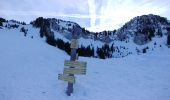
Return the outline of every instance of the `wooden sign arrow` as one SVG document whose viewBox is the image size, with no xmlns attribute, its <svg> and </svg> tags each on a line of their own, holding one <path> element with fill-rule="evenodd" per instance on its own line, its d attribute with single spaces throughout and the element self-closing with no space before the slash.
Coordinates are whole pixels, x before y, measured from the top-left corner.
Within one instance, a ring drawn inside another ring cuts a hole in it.
<svg viewBox="0 0 170 100">
<path fill-rule="evenodd" d="M 86 69 L 87 63 L 86 62 L 74 61 L 65 60 L 64 65 L 65 66 L 74 67 L 78 67 L 80 69 Z M 67 68 L 69 67 L 64 67 Z"/>
<path fill-rule="evenodd" d="M 58 79 L 61 80 L 66 81 L 70 83 L 75 83 L 75 77 L 74 76 L 70 76 L 63 74 L 58 74 Z"/>
<path fill-rule="evenodd" d="M 85 75 L 86 73 L 86 69 L 72 68 L 64 68 L 64 72 L 62 73 L 67 74 L 72 74 Z"/>
<path fill-rule="evenodd" d="M 72 39 L 71 42 L 70 48 L 76 48 L 77 50 L 78 46 L 78 40 L 76 39 Z"/>
</svg>

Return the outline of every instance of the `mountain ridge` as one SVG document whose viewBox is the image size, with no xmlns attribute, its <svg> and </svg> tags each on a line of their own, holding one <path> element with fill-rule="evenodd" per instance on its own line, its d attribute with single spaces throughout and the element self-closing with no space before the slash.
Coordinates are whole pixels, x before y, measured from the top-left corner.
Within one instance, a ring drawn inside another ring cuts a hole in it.
<svg viewBox="0 0 170 100">
<path fill-rule="evenodd" d="M 160 45 L 157 47 L 161 47 L 166 44 L 166 38 L 167 36 L 170 32 L 170 25 L 169 21 L 165 18 L 157 15 L 150 14 L 148 15 L 138 16 L 132 19 L 120 28 L 121 29 L 111 31 L 95 32 L 91 32 L 80 26 L 76 23 L 75 22 L 67 21 L 62 20 L 53 18 L 48 18 L 46 19 L 42 17 L 40 17 L 28 24 L 26 25 L 31 25 L 35 28 L 25 28 L 26 23 L 12 20 L 13 21 L 8 21 L 2 18 L 0 23 L 5 23 L 6 21 L 6 24 L 1 24 L 1 27 L 11 28 L 20 28 L 20 31 L 24 33 L 24 36 L 27 36 L 27 32 L 31 30 L 39 29 L 39 36 L 42 38 L 46 38 L 46 42 L 52 46 L 56 46 L 62 50 L 63 50 L 69 54 L 70 53 L 70 49 L 69 45 L 70 45 L 71 36 L 73 32 L 77 34 L 80 42 L 78 52 L 80 56 L 92 57 L 103 58 L 101 59 L 110 58 L 117 58 L 124 57 L 131 54 L 137 54 L 149 52 L 154 50 L 155 46 L 155 44 Z"/>
</svg>

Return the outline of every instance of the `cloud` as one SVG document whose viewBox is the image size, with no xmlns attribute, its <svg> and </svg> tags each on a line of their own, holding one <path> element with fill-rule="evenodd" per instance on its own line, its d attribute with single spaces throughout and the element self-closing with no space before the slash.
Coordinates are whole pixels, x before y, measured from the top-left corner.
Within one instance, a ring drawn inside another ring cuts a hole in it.
<svg viewBox="0 0 170 100">
<path fill-rule="evenodd" d="M 170 18 L 170 8 L 169 3 L 170 5 L 170 0 L 163 1 L 159 0 L 47 0 L 1 0 L 0 7 L 0 16 L 9 19 L 13 19 L 20 20 L 28 22 L 35 19 L 36 18 L 41 16 L 44 17 L 53 17 L 76 22 L 82 26 L 87 28 L 93 31 L 112 30 L 116 29 L 120 27 L 126 22 L 133 18 L 134 17 L 146 14 L 150 14 L 150 13 L 159 15 Z"/>
<path fill-rule="evenodd" d="M 94 27 L 95 26 L 96 18 L 96 8 L 95 4 L 96 6 L 95 0 L 88 0 L 89 11 L 89 15 L 91 18 L 91 22 L 90 20 L 91 27 Z"/>
<path fill-rule="evenodd" d="M 115 29 L 120 28 L 120 25 L 122 25 L 131 19 L 137 16 L 148 14 L 153 14 L 162 15 L 169 12 L 169 7 L 168 3 L 170 3 L 170 1 L 168 1 L 165 3 L 159 0 L 141 0 L 143 1 L 135 0 L 100 0 L 100 3 L 96 4 L 97 6 L 98 4 L 97 11 L 99 11 L 95 13 L 99 14 L 96 16 L 100 16 L 99 22 L 96 25 L 89 28 L 90 30 L 94 31 L 109 30 L 113 30 L 115 27 Z M 166 17 L 170 17 L 170 15 L 166 15 Z M 106 2 L 102 4 L 101 2 L 105 2 L 104 1 Z"/>
<path fill-rule="evenodd" d="M 89 19 L 87 16 L 89 12 L 88 11 L 88 4 L 86 0 L 47 0 L 49 1 L 45 0 L 1 0 L 0 7 L 0 16 L 5 18 L 8 19 L 14 19 L 22 21 L 26 21 L 28 23 L 36 18 L 41 16 L 44 17 L 51 17 L 60 18 L 66 20 L 68 19 L 72 21 L 79 21 L 77 22 L 83 26 L 88 26 L 90 25 L 85 25 L 88 23 Z M 82 18 L 86 18 L 85 19 L 83 22 Z M 81 22 L 80 20 L 81 18 Z M 62 16 L 64 17 L 61 17 Z M 67 17 L 69 18 L 66 18 Z"/>
</svg>

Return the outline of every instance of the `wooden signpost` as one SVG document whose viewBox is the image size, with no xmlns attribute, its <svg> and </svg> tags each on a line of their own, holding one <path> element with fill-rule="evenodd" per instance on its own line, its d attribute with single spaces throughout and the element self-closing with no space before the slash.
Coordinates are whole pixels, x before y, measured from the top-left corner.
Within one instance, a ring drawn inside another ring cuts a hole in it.
<svg viewBox="0 0 170 100">
<path fill-rule="evenodd" d="M 75 77 L 66 75 L 64 74 L 59 74 L 58 77 L 59 81 L 60 80 L 66 81 L 70 83 L 75 83 Z"/>
<path fill-rule="evenodd" d="M 62 73 L 67 74 L 71 74 L 84 75 L 86 74 L 86 69 L 72 68 L 64 68 L 64 72 Z"/>
<path fill-rule="evenodd" d="M 74 67 L 83 68 L 85 69 L 87 64 L 86 62 L 74 61 L 65 60 L 64 65 L 65 67 L 70 66 Z"/>
<path fill-rule="evenodd" d="M 85 75 L 86 73 L 86 69 L 87 63 L 85 62 L 76 61 L 78 57 L 77 56 L 78 43 L 77 36 L 73 31 L 72 38 L 70 47 L 71 49 L 71 55 L 70 60 L 65 60 L 64 65 L 65 66 L 64 69 L 63 74 L 59 74 L 58 77 L 59 80 L 67 81 L 68 83 L 68 85 L 66 93 L 69 97 L 71 94 L 72 92 L 73 94 L 73 84 L 75 83 L 75 79 L 74 74 L 79 75 Z"/>
<path fill-rule="evenodd" d="M 78 47 L 78 40 L 76 39 L 72 39 L 71 42 L 70 48 L 74 48 L 77 49 Z"/>
</svg>

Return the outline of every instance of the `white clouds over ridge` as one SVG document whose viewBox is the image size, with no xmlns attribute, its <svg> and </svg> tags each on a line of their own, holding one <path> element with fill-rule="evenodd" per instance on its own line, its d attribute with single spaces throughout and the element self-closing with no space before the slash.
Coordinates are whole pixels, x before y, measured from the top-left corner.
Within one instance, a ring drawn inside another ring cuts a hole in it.
<svg viewBox="0 0 170 100">
<path fill-rule="evenodd" d="M 75 21 L 82 26 L 88 28 L 93 31 L 112 30 L 116 28 L 118 28 L 123 24 L 128 21 L 133 17 L 151 13 L 153 14 L 157 14 L 166 17 L 170 18 L 170 14 L 167 12 L 170 12 L 170 0 L 163 1 L 161 0 L 47 0 L 1 0 L 0 7 L 0 17 L 3 17 L 9 19 L 13 19 L 22 20 L 28 22 L 40 16 L 47 17 L 52 17 Z"/>
</svg>

